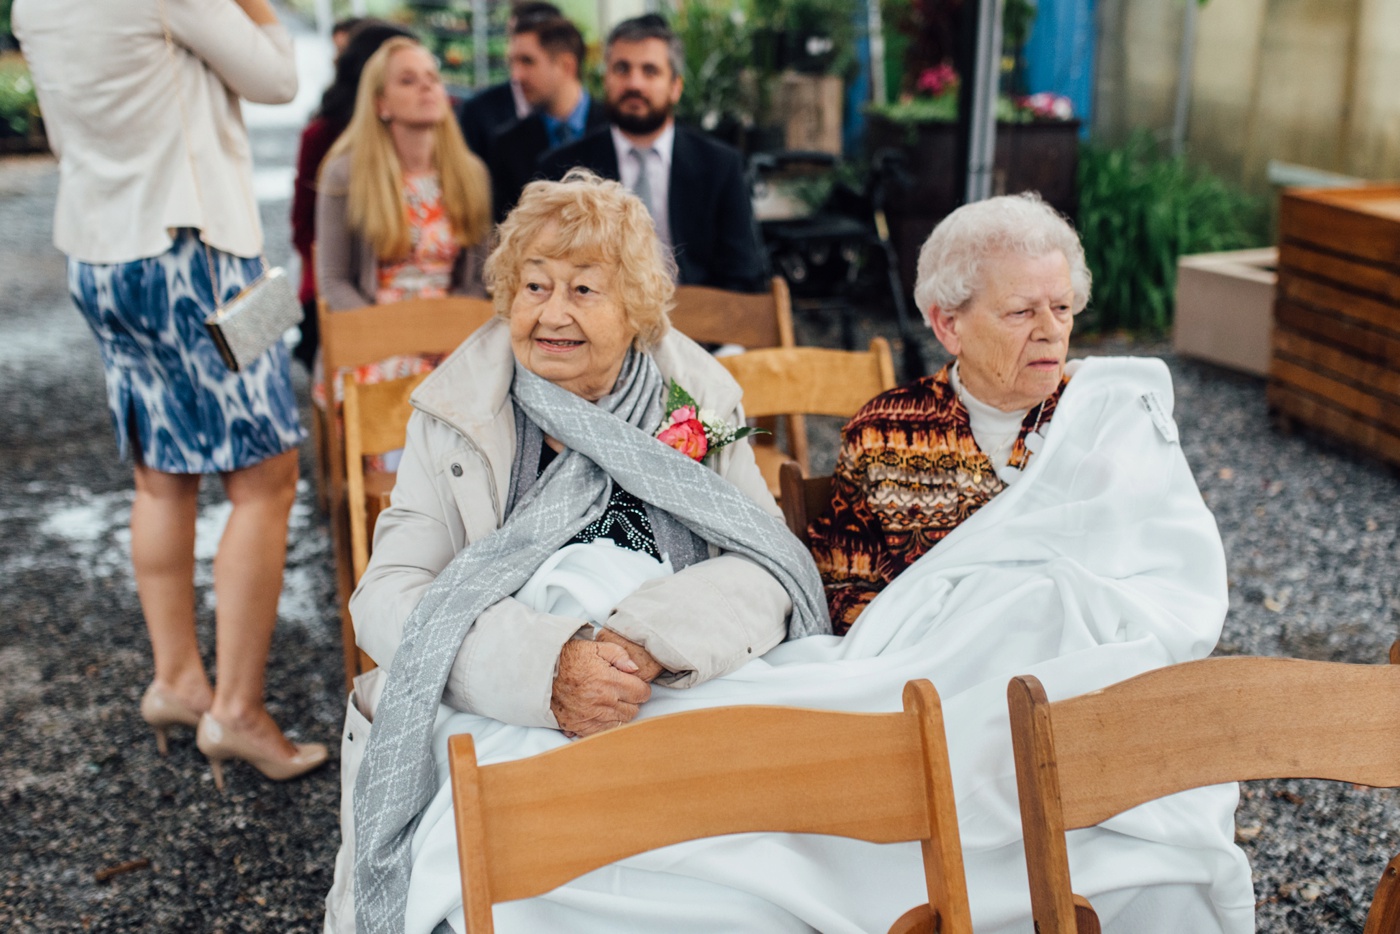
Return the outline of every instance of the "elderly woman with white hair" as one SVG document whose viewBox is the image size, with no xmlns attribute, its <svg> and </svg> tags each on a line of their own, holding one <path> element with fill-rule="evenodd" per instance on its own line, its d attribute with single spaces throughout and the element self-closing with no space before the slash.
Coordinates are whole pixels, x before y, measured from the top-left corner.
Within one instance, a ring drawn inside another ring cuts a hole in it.
<svg viewBox="0 0 1400 934">
<path fill-rule="evenodd" d="M 775 704 L 869 712 L 899 710 L 905 682 L 928 677 L 941 696 L 974 929 L 981 934 L 1028 931 L 1031 922 L 1006 701 L 1008 679 L 1033 673 L 1053 700 L 1090 691 L 1153 668 L 1204 656 L 1214 647 L 1227 608 L 1223 548 L 1177 442 L 1167 368 L 1156 360 L 1090 359 L 1067 378 L 1066 351 L 1074 314 L 1088 301 L 1089 278 L 1074 231 L 1036 198 L 1021 195 L 964 207 L 940 224 L 920 257 L 919 303 L 956 361 L 940 373 L 878 397 L 848 426 L 836 477 L 834 509 L 814 529 L 831 603 L 850 632 L 785 640 L 741 665 L 710 666 L 683 691 L 658 679 L 613 721 L 728 704 Z M 662 655 L 668 637 L 698 643 L 706 630 L 763 604 L 763 577 L 731 581 L 724 603 L 649 605 L 650 632 L 629 620 L 650 588 L 684 588 L 712 562 L 702 561 L 592 612 L 561 611 L 561 622 L 496 603 L 481 613 L 463 641 L 464 615 L 427 572 L 401 569 L 402 557 L 439 538 L 431 565 L 447 562 L 463 536 L 454 512 L 468 506 L 453 466 L 483 456 L 445 435 L 444 419 L 473 426 L 511 397 L 546 438 L 559 438 L 650 505 L 659 503 L 587 436 L 612 424 L 602 411 L 580 433 L 569 428 L 585 409 L 614 409 L 609 396 L 548 411 L 571 392 L 538 393 L 559 374 L 541 367 L 539 386 L 526 372 L 566 348 L 525 343 L 509 393 L 505 376 L 471 380 L 477 393 L 438 394 L 462 373 L 451 359 L 420 391 L 408 462 L 437 493 L 420 501 L 412 539 L 398 540 L 399 493 L 356 605 L 356 622 L 386 629 L 371 653 L 398 645 L 357 792 L 359 934 L 462 932 L 458 869 L 443 755 L 449 732 L 471 731 L 482 762 L 528 756 L 568 742 L 569 717 L 517 726 L 464 711 L 489 710 L 533 682 L 539 708 L 557 654 L 556 695 L 571 661 L 579 634 L 589 619 L 631 641 L 674 671 L 684 660 Z M 683 844 L 620 861 L 536 898 L 495 906 L 499 931 L 812 932 L 847 934 L 881 931 L 927 896 L 918 846 L 799 835 L 741 834 Z M 1105 930 L 1141 934 L 1243 934 L 1254 929 L 1249 864 L 1233 841 L 1234 785 L 1195 790 L 1156 801 L 1069 836 L 1075 890 L 1091 899 Z M 564 494 L 548 470 L 527 491 L 518 475 L 537 455 L 515 453 L 509 484 L 502 468 L 496 481 L 505 512 L 476 503 L 479 527 L 528 528 L 532 506 Z M 468 556 L 495 554 L 492 537 L 470 545 L 436 578 L 450 589 L 491 577 L 493 593 L 520 585 Z M 529 277 L 505 282 L 512 336 L 532 318 L 537 299 Z M 714 501 L 697 515 L 730 530 L 749 521 L 737 500 Z M 572 534 L 567 524 L 512 566 L 526 576 Z M 395 682 L 427 684 L 412 719 L 391 712 Z M 555 269 L 557 250 L 534 248 L 518 254 L 526 271 Z M 504 336 L 478 338 L 459 351 L 462 366 L 491 346 L 504 354 Z M 786 581 L 782 565 L 744 551 L 745 569 Z M 664 374 L 680 360 L 669 337 L 649 352 Z M 665 507 L 696 532 L 705 523 L 668 493 Z M 351 710 L 346 771 L 368 725 Z M 742 448 L 731 465 L 707 476 L 753 479 Z M 802 588 L 784 584 L 774 618 L 801 604 Z M 602 677 L 613 691 L 638 675 L 615 663 Z M 404 786 L 403 777 L 436 774 L 437 795 Z M 436 702 L 462 665 L 461 701 Z M 390 596 L 369 616 L 366 587 L 387 587 Z M 494 646 L 488 667 L 472 660 L 471 640 Z M 534 333 L 532 340 L 572 342 L 586 331 Z M 522 623 L 493 633 L 494 615 L 505 611 Z M 554 639 L 540 655 L 523 651 L 547 633 Z M 431 730 L 436 772 L 421 759 Z M 417 675 L 424 657 L 436 658 L 431 679 Z M 507 461 L 522 441 L 493 447 Z"/>
<path fill-rule="evenodd" d="M 846 632 L 869 602 L 895 577 L 1016 480 L 1043 441 L 1072 368 L 1066 358 L 1075 315 L 1087 305 L 1091 279 L 1078 238 L 1067 222 L 1033 194 L 995 198 L 960 208 L 939 225 L 921 250 L 915 299 L 942 345 L 956 358 L 933 375 L 887 392 L 868 403 L 846 426 L 834 476 L 831 509 L 814 523 L 810 536 L 838 632 Z"/>
</svg>

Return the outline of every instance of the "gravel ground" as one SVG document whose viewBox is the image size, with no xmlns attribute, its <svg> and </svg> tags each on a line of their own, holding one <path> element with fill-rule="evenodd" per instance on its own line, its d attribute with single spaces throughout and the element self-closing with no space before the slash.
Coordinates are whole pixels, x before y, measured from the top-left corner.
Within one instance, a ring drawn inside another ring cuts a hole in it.
<svg viewBox="0 0 1400 934">
<path fill-rule="evenodd" d="M 56 171 L 48 159 L 0 160 L 0 520 L 0 808 L 0 930 L 23 932 L 316 932 L 338 842 L 339 775 L 335 764 L 297 783 L 271 784 L 244 765 L 230 767 L 228 796 L 219 796 L 188 732 L 173 738 L 169 758 L 160 758 L 136 708 L 150 673 L 149 651 L 129 567 L 125 526 L 131 501 L 130 469 L 115 458 L 94 342 L 65 295 L 63 260 L 49 244 Z M 1077 352 L 1163 355 L 1173 372 L 1184 449 L 1224 535 L 1231 575 L 1231 611 L 1218 651 L 1379 663 L 1400 627 L 1398 476 L 1388 469 L 1319 441 L 1270 431 L 1261 381 L 1174 357 L 1167 345 L 1079 341 Z M 1378 872 L 1400 846 L 1400 795 L 1326 783 L 1264 781 L 1243 788 L 1238 834 L 1254 865 L 1260 931 L 1359 932 Z M 294 738 L 335 742 L 343 709 L 339 638 L 326 529 L 304 487 L 294 511 L 289 563 L 268 675 L 270 709 Z M 212 646 L 209 564 L 225 513 L 215 484 L 205 491 L 200 523 L 201 639 Z M 254 130 L 259 165 L 290 165 L 294 127 Z M 274 263 L 288 255 L 285 200 L 262 203 Z M 803 341 L 835 346 L 835 319 L 815 312 L 799 316 Z M 813 425 L 817 468 L 830 468 L 839 424 Z M 889 318 L 875 313 L 858 324 L 858 341 L 895 331 Z M 133 861 L 146 862 L 103 882 L 100 871 Z M 942 356 L 927 338 L 929 360 Z"/>
</svg>

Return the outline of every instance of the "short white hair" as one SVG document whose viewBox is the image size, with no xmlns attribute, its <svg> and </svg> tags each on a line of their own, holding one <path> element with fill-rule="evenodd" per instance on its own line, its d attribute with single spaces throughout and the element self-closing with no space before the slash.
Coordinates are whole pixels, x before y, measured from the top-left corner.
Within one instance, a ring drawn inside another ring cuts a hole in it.
<svg viewBox="0 0 1400 934">
<path fill-rule="evenodd" d="M 983 286 L 982 269 L 985 259 L 998 254 L 1015 254 L 1036 258 L 1060 251 L 1068 262 L 1074 295 L 1073 312 L 1080 313 L 1089 301 L 1092 279 L 1079 238 L 1068 221 L 1033 192 L 995 197 L 959 207 L 938 224 L 923 245 L 918 260 L 914 300 L 927 321 L 934 307 L 951 312 L 965 307 Z"/>
</svg>

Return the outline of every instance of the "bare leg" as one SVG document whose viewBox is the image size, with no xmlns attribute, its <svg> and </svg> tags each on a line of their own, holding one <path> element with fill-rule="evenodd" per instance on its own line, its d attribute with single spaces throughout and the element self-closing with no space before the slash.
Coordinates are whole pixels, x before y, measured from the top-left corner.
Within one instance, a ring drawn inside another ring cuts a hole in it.
<svg viewBox="0 0 1400 934">
<path fill-rule="evenodd" d="M 194 548 L 199 475 L 163 473 L 138 462 L 135 468 L 135 494 L 130 523 L 133 568 L 141 605 L 152 644 L 155 667 L 155 685 L 196 712 L 208 710 L 214 695 L 201 661 L 195 629 Z"/>
<path fill-rule="evenodd" d="M 297 451 L 288 451 L 253 466 L 223 475 L 227 495 L 233 507 L 215 559 L 217 678 L 211 715 L 221 724 L 254 740 L 271 756 L 289 758 L 297 753 L 293 744 L 284 737 L 264 706 L 265 670 L 284 573 L 289 512 L 295 498 L 298 468 Z"/>
</svg>

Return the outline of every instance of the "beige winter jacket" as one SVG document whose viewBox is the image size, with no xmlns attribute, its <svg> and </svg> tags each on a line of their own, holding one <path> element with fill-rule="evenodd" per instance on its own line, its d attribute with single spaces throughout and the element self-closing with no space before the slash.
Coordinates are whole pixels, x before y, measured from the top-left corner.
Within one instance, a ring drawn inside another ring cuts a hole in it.
<svg viewBox="0 0 1400 934">
<path fill-rule="evenodd" d="M 371 561 L 350 603 L 359 645 L 382 666 L 389 665 L 400 643 L 404 624 L 429 584 L 460 550 L 502 525 L 516 443 L 513 409 L 509 397 L 514 363 L 506 321 L 498 319 L 487 324 L 448 358 L 414 393 L 406 447 L 389 508 L 378 517 Z M 761 567 L 737 555 L 714 555 L 711 559 L 646 584 L 619 605 L 603 625 L 644 646 L 668 671 L 665 682 L 682 688 L 727 673 L 782 641 L 791 604 L 784 588 Z M 444 699 L 452 707 L 514 724 L 558 728 L 549 705 L 559 652 L 568 639 L 591 632 L 584 621 L 536 612 L 508 597 L 480 615 L 458 653 Z M 690 339 L 672 330 L 652 354 L 664 378 L 674 378 L 706 408 L 735 423 L 741 420 L 741 389 L 724 368 Z M 715 469 L 771 514 L 779 514 L 746 443 L 740 441 L 717 452 Z"/>
</svg>

